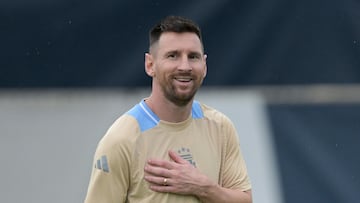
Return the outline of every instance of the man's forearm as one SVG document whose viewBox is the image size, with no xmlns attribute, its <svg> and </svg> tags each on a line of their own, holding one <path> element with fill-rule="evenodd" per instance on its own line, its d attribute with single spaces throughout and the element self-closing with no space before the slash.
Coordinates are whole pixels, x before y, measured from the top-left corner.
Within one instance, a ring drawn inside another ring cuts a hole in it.
<svg viewBox="0 0 360 203">
<path fill-rule="evenodd" d="M 242 191 L 238 189 L 230 189 L 219 186 L 214 184 L 215 185 L 207 186 L 198 194 L 197 195 L 200 200 L 205 203 L 216 203 L 220 202 L 225 203 L 252 203 L 252 197 L 251 190 L 246 191 Z"/>
</svg>

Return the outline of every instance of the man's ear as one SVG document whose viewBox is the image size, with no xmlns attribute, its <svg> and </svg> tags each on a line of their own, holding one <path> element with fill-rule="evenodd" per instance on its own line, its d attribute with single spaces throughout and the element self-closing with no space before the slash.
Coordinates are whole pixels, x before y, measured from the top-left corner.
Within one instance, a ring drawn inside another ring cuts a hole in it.
<svg viewBox="0 0 360 203">
<path fill-rule="evenodd" d="M 153 68 L 154 66 L 154 61 L 153 56 L 149 53 L 145 53 L 145 72 L 146 72 L 148 76 L 153 77 L 154 77 L 155 73 Z"/>
<path fill-rule="evenodd" d="M 203 79 L 206 77 L 207 73 L 207 63 L 206 62 L 207 56 L 208 55 L 204 54 L 204 65 L 205 63 L 204 68 Z"/>
</svg>

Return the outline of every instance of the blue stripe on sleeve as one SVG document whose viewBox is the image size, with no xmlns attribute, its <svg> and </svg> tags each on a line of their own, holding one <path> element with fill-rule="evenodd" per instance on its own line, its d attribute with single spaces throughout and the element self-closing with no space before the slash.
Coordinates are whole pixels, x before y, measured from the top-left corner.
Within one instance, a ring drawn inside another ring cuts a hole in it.
<svg viewBox="0 0 360 203">
<path fill-rule="evenodd" d="M 200 103 L 198 101 L 194 101 L 192 107 L 192 117 L 195 119 L 200 119 L 204 117 L 202 109 Z"/>
<path fill-rule="evenodd" d="M 142 101 L 127 112 L 127 114 L 133 116 L 137 120 L 140 127 L 141 131 L 142 132 L 146 130 L 150 129 L 156 126 L 160 120 L 157 115 L 153 113 L 149 107 L 148 107 L 144 101 Z"/>
</svg>

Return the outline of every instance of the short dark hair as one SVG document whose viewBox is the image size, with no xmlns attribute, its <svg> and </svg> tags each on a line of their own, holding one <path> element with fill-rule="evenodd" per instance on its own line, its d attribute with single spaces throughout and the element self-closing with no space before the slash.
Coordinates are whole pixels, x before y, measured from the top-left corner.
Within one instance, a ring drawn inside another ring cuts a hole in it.
<svg viewBox="0 0 360 203">
<path fill-rule="evenodd" d="M 167 16 L 152 28 L 149 33 L 149 45 L 150 47 L 159 40 L 160 37 L 162 33 L 167 32 L 174 32 L 179 33 L 188 32 L 195 33 L 199 38 L 202 45 L 202 37 L 200 28 L 196 23 L 191 20 L 184 17 L 178 16 Z"/>
</svg>

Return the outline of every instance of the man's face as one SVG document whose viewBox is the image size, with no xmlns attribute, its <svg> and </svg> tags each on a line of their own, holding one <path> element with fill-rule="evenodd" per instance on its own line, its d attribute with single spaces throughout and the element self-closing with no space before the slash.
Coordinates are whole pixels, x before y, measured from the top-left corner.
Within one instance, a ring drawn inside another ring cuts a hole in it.
<svg viewBox="0 0 360 203">
<path fill-rule="evenodd" d="M 203 48 L 199 38 L 196 34 L 188 32 L 182 33 L 166 32 L 161 35 L 157 44 L 153 45 L 151 52 L 148 56 L 151 62 L 151 71 L 151 75 L 147 69 L 148 74 L 153 77 L 153 91 L 160 91 L 164 97 L 175 104 L 180 106 L 188 104 L 193 99 L 196 92 L 201 85 L 206 73 L 206 56 L 203 52 Z"/>
</svg>

